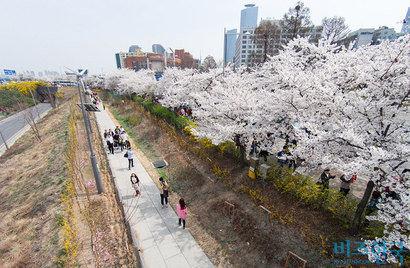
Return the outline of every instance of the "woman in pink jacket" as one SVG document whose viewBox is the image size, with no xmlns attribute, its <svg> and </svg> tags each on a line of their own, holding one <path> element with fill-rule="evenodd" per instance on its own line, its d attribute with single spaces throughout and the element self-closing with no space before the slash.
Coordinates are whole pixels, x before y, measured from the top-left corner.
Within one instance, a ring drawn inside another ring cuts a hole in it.
<svg viewBox="0 0 410 268">
<path fill-rule="evenodd" d="M 187 213 L 187 208 L 186 206 L 183 198 L 182 197 L 179 201 L 179 204 L 177 206 L 177 212 L 179 219 L 179 226 L 181 226 L 181 218 L 183 222 L 183 229 L 185 229 L 185 227 L 186 221 L 185 221 Z"/>
</svg>

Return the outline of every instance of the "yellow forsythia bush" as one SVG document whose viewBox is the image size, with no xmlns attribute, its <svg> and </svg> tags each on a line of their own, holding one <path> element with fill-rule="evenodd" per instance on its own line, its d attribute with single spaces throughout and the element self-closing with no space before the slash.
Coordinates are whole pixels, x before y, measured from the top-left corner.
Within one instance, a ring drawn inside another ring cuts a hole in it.
<svg viewBox="0 0 410 268">
<path fill-rule="evenodd" d="M 39 81 L 28 81 L 26 82 L 12 82 L 5 85 L 0 86 L 0 90 L 18 91 L 23 94 L 27 96 L 31 95 L 30 94 L 30 90 L 34 93 L 38 86 L 47 86 L 49 85 L 45 82 Z"/>
</svg>

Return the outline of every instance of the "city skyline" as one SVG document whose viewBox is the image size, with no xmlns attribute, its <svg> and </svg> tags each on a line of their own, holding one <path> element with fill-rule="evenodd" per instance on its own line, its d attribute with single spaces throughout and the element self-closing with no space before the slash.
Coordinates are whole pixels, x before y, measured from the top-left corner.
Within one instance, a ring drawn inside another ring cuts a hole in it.
<svg viewBox="0 0 410 268">
<path fill-rule="evenodd" d="M 272 3 L 272 1 L 208 1 L 204 2 L 181 0 L 172 1 L 172 5 L 164 1 L 160 1 L 155 5 L 148 1 L 95 1 L 64 0 L 60 1 L 40 0 L 35 2 L 26 0 L 12 1 L 0 0 L 3 12 L 0 20 L 3 26 L 0 33 L 5 41 L 0 44 L 0 69 L 14 69 L 20 72 L 31 70 L 35 71 L 52 70 L 63 72 L 65 66 L 71 68 L 87 68 L 95 74 L 114 70 L 116 65 L 114 54 L 119 51 L 127 51 L 130 45 L 139 45 L 145 51 L 151 51 L 152 44 L 160 44 L 166 48 L 189 50 L 195 58 L 204 58 L 211 54 L 217 61 L 223 58 L 223 30 L 240 28 L 240 14 L 245 4 L 256 4 L 259 8 L 258 22 L 267 17 L 280 19 L 297 1 L 288 1 L 284 3 Z M 408 1 L 398 0 L 393 5 L 384 1 L 333 1 L 312 0 L 303 2 L 310 10 L 311 18 L 314 24 L 318 25 L 324 17 L 343 16 L 352 32 L 360 28 L 377 28 L 381 26 L 388 26 L 399 32 L 408 8 Z"/>
</svg>

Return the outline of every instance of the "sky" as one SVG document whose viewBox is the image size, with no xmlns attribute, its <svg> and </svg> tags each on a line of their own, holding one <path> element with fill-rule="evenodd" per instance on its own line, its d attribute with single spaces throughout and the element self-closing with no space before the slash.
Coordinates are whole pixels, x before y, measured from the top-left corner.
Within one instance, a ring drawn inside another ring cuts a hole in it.
<svg viewBox="0 0 410 268">
<path fill-rule="evenodd" d="M 115 0 L 0 0 L 0 73 L 5 69 L 15 69 L 18 73 L 28 70 L 37 72 L 46 70 L 64 72 L 66 67 L 73 69 L 88 68 L 91 74 L 107 73 L 116 69 L 115 52 L 127 52 L 130 45 L 140 45 L 145 52 L 151 51 L 152 44 L 158 43 L 167 48 L 188 50 L 195 58 L 204 58 L 210 54 L 217 60 L 221 60 L 223 53 L 223 38 L 224 28 L 228 29 L 239 28 L 241 10 L 245 4 L 256 4 L 259 8 L 258 21 L 267 17 L 280 19 L 297 1 L 251 0 Z M 310 9 L 311 21 L 318 26 L 324 17 L 343 16 L 351 31 L 361 28 L 377 28 L 385 25 L 399 32 L 405 15 L 410 4 L 410 0 L 305 0 L 303 4 Z"/>
</svg>

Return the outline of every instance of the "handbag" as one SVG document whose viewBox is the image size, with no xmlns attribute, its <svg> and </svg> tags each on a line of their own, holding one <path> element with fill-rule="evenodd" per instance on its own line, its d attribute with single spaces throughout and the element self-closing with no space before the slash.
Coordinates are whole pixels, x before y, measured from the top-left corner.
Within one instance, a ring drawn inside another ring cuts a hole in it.
<svg viewBox="0 0 410 268">
<path fill-rule="evenodd" d="M 168 197 L 169 195 L 169 194 L 168 190 L 163 190 L 163 195 L 164 197 Z"/>
<path fill-rule="evenodd" d="M 128 157 L 128 153 L 127 151 L 124 155 L 125 159 L 126 158 Z"/>
</svg>

